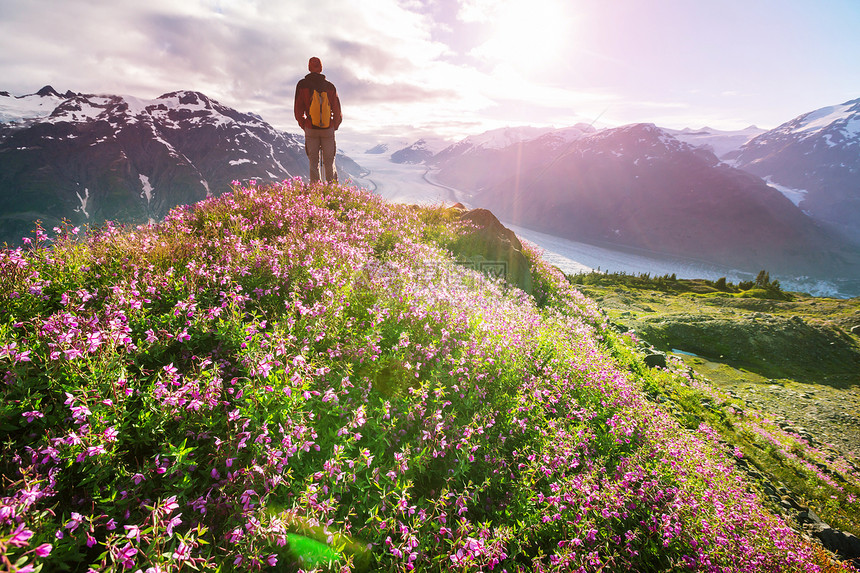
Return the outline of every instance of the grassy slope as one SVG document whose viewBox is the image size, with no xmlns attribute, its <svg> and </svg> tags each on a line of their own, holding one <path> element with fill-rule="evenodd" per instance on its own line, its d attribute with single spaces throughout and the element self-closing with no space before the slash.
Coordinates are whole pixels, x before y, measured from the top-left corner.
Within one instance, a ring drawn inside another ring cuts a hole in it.
<svg viewBox="0 0 860 573">
<path fill-rule="evenodd" d="M 778 298 L 755 298 L 769 296 L 764 290 L 756 289 L 734 293 L 717 291 L 709 281 L 649 279 L 627 275 L 593 275 L 575 279 L 587 282 L 583 289 L 599 300 L 612 317 L 630 325 L 656 346 L 664 350 L 678 348 L 752 370 L 768 378 L 782 378 L 846 388 L 860 384 L 860 345 L 857 337 L 850 334 L 851 326 L 860 325 L 860 300 L 819 298 L 799 293 L 773 292 Z"/>
<path fill-rule="evenodd" d="M 330 560 L 357 570 L 642 570 L 796 571 L 843 570 L 764 507 L 763 498 L 736 464 L 736 451 L 699 417 L 647 398 L 667 395 L 680 404 L 712 391 L 680 370 L 647 370 L 634 343 L 606 328 L 598 308 L 531 252 L 535 281 L 534 298 L 456 266 L 445 249 L 456 249 L 460 232 L 444 209 L 396 207 L 358 189 L 288 183 L 265 189 L 245 189 L 174 212 L 160 226 L 133 230 L 103 229 L 84 243 L 61 238 L 55 246 L 0 254 L 0 430 L 0 555 L 7 570 L 38 564 L 77 571 L 134 569 L 290 570 L 323 565 Z"/>
<path fill-rule="evenodd" d="M 791 495 L 820 514 L 830 523 L 860 536 L 860 508 L 856 503 L 856 481 L 850 477 L 860 471 L 860 434 L 857 430 L 860 417 L 860 345 L 849 329 L 860 322 L 860 300 L 810 297 L 801 293 L 788 293 L 785 300 L 717 295 L 705 281 L 667 281 L 624 276 L 593 276 L 585 279 L 581 290 L 597 300 L 609 318 L 659 350 L 683 349 L 700 355 L 674 355 L 695 373 L 695 389 L 663 386 L 662 397 L 671 399 L 678 416 L 708 422 L 728 441 L 738 446 L 762 473 L 760 483 L 786 486 Z"/>
</svg>

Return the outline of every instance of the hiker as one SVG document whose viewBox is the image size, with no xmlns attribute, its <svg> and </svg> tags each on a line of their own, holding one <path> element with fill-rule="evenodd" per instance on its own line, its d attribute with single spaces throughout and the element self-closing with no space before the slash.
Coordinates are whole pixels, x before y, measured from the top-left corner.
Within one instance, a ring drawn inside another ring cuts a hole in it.
<svg viewBox="0 0 860 573">
<path fill-rule="evenodd" d="M 326 182 L 337 182 L 337 174 L 335 166 L 336 145 L 335 140 L 335 132 L 342 121 L 341 108 L 335 86 L 331 82 L 327 81 L 322 73 L 322 64 L 319 58 L 311 57 L 308 64 L 309 73 L 299 81 L 296 87 L 294 107 L 295 118 L 305 134 L 305 148 L 310 164 L 310 179 L 311 183 L 320 181 L 320 154 L 323 160 Z"/>
</svg>

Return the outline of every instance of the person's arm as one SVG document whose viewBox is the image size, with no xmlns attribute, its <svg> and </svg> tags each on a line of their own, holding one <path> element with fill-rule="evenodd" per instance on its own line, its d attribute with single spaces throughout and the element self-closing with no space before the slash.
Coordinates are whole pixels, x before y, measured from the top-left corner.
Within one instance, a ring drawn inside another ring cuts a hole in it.
<svg viewBox="0 0 860 573">
<path fill-rule="evenodd" d="M 300 128 L 304 129 L 306 114 L 308 107 L 308 103 L 306 95 L 307 89 L 302 88 L 300 83 L 296 88 L 294 103 L 294 115 Z"/>
<path fill-rule="evenodd" d="M 333 129 L 337 130 L 342 121 L 342 117 L 341 106 L 340 101 L 335 88 L 333 86 L 330 95 L 330 101 L 332 109 L 332 121 Z"/>
</svg>

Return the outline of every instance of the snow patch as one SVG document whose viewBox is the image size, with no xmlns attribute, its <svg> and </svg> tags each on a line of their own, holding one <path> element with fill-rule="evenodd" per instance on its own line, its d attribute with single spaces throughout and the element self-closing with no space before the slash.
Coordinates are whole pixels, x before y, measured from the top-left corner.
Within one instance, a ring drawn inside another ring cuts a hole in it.
<svg viewBox="0 0 860 573">
<path fill-rule="evenodd" d="M 818 131 L 827 127 L 836 121 L 843 119 L 850 114 L 852 104 L 839 104 L 841 105 L 830 106 L 811 112 L 799 118 L 798 125 L 792 130 L 798 132 L 811 132 Z"/>
<path fill-rule="evenodd" d="M 208 198 L 212 197 L 212 192 L 211 194 L 210 188 L 207 181 L 201 179 L 201 183 L 205 189 L 206 193 L 205 195 L 207 199 Z"/>
<path fill-rule="evenodd" d="M 850 138 L 856 137 L 860 136 L 860 117 L 855 117 L 848 120 L 843 128 L 843 132 Z"/>
<path fill-rule="evenodd" d="M 146 100 L 135 97 L 134 96 L 122 95 L 121 98 L 128 106 L 128 115 L 135 116 L 147 113 L 147 107 L 154 103 L 150 100 Z"/>
<path fill-rule="evenodd" d="M 229 165 L 233 166 L 248 163 L 253 163 L 250 159 L 244 158 L 242 159 L 229 161 Z"/>
<path fill-rule="evenodd" d="M 142 186 L 142 190 L 141 197 L 147 199 L 147 206 L 151 202 L 153 190 L 149 179 L 146 175 L 140 174 L 139 176 Z"/>
<path fill-rule="evenodd" d="M 70 106 L 66 109 L 61 109 L 63 112 L 49 119 L 52 123 L 65 122 L 69 121 L 76 122 L 86 122 L 97 118 L 107 110 L 112 102 L 112 98 L 100 96 L 90 96 L 85 99 L 79 98 L 76 100 L 66 100 L 66 102 L 75 102 L 62 104 Z"/>
<path fill-rule="evenodd" d="M 795 189 L 775 183 L 771 180 L 772 176 L 768 176 L 763 178 L 766 183 L 781 193 L 790 200 L 797 207 L 804 200 L 808 192 L 807 190 Z"/>
<path fill-rule="evenodd" d="M 56 96 L 40 96 L 35 94 L 17 97 L 13 96 L 0 96 L 0 123 L 6 123 L 26 120 L 31 119 L 47 118 L 64 99 Z"/>
<path fill-rule="evenodd" d="M 80 207 L 76 208 L 74 212 L 82 212 L 88 220 L 91 217 L 87 209 L 88 202 L 90 198 L 88 188 L 84 188 L 84 196 L 82 197 L 80 193 L 76 190 L 76 194 L 81 204 Z"/>
</svg>

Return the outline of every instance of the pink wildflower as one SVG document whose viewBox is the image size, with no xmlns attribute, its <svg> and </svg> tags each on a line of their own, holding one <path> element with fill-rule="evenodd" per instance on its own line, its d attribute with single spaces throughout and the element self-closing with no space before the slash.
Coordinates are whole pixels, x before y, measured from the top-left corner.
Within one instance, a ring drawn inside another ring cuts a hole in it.
<svg viewBox="0 0 860 573">
<path fill-rule="evenodd" d="M 19 524 L 17 528 L 13 531 L 12 535 L 7 543 L 13 547 L 24 547 L 29 545 L 29 540 L 32 536 L 33 532 L 25 528 L 24 524 Z"/>
<path fill-rule="evenodd" d="M 38 411 L 29 411 L 22 413 L 22 416 L 25 417 L 28 423 L 32 423 L 36 418 L 43 418 L 44 414 Z"/>
</svg>

